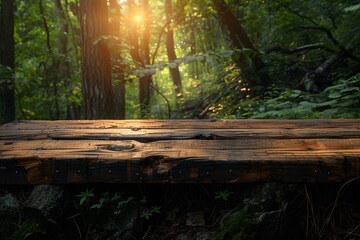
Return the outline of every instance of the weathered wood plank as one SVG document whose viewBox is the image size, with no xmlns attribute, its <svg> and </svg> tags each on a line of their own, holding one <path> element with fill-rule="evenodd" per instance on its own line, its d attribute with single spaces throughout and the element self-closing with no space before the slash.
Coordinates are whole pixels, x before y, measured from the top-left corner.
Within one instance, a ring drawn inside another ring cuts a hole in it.
<svg viewBox="0 0 360 240">
<path fill-rule="evenodd" d="M 39 120 L 37 121 L 28 121 L 24 120 L 10 123 L 0 126 L 0 130 L 27 130 L 31 129 L 36 130 L 53 129 L 112 129 L 116 128 L 131 129 L 181 129 L 185 128 L 190 129 L 243 129 L 281 129 L 309 128 L 313 129 L 320 128 L 353 128 L 360 129 L 360 119 L 335 119 L 337 120 L 327 119 L 301 120 L 292 119 L 290 120 L 256 119 L 230 120 L 216 120 L 212 119 L 210 120 L 130 120 L 99 120 L 95 121 L 91 120 L 70 120 L 48 121 Z"/>
<path fill-rule="evenodd" d="M 74 140 L 78 139 L 91 140 L 133 140 L 145 142 L 149 141 L 168 140 L 197 139 L 206 139 L 210 140 L 227 139 L 258 138 L 265 139 L 270 138 L 285 139 L 306 138 L 310 139 L 315 138 L 360 138 L 360 129 L 350 128 L 321 128 L 285 129 L 281 128 L 277 129 L 261 129 L 257 128 L 251 129 L 62 129 L 58 129 L 26 130 L 1 130 L 0 140 L 8 139 L 9 140 L 23 139 L 30 140 L 43 139 L 66 140 Z"/>
<path fill-rule="evenodd" d="M 0 184 L 37 184 L 42 183 L 55 184 L 99 182 L 149 183 L 236 182 L 275 181 L 294 182 L 312 182 L 345 181 L 360 176 L 360 133 L 359 120 L 347 120 L 216 120 L 167 121 L 163 120 L 119 121 L 110 120 L 90 121 L 28 121 L 7 124 L 0 127 Z"/>
<path fill-rule="evenodd" d="M 0 150 L 2 158 L 0 165 L 4 175 L 12 175 L 11 179 L 15 179 L 17 175 L 25 169 L 28 175 L 20 178 L 25 183 L 58 183 L 90 182 L 103 181 L 128 182 L 223 182 L 245 182 L 274 180 L 283 181 L 292 181 L 301 180 L 301 182 L 328 181 L 344 180 L 358 176 L 356 167 L 360 157 L 360 139 L 314 139 L 310 140 L 302 139 L 290 140 L 292 141 L 278 140 L 240 140 L 228 141 L 216 140 L 212 141 L 204 140 L 158 141 L 160 142 L 140 143 L 135 141 L 59 140 L 41 140 L 9 142 L 0 141 Z M 9 162 L 13 162 L 15 166 L 8 168 Z M 45 172 L 44 177 L 38 177 Z M 339 149 L 342 145 L 347 147 Z M 129 172 L 129 168 L 134 170 Z"/>
</svg>

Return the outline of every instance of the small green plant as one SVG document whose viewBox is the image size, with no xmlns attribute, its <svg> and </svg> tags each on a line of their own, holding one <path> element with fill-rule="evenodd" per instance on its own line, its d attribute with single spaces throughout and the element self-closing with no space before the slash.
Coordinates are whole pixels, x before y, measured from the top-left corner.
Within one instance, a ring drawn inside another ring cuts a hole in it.
<svg viewBox="0 0 360 240">
<path fill-rule="evenodd" d="M 101 194 L 100 197 L 96 197 L 94 193 L 94 188 L 88 189 L 75 196 L 81 199 L 79 202 L 82 207 L 87 202 L 85 209 L 96 209 L 104 211 L 107 209 L 111 211 L 110 215 L 111 214 L 119 215 L 131 202 L 139 207 L 140 213 L 141 218 L 148 220 L 153 216 L 160 213 L 160 206 L 153 206 L 149 208 L 147 205 L 147 200 L 145 196 L 141 199 L 137 201 L 134 201 L 134 197 L 130 196 L 126 198 L 122 197 L 119 193 L 115 193 L 112 195 L 108 192 Z M 106 205 L 107 207 L 105 210 L 104 206 Z"/>
<path fill-rule="evenodd" d="M 157 206 L 153 206 L 150 208 L 148 208 L 146 207 L 147 201 L 146 197 L 144 196 L 139 202 L 141 208 L 141 212 L 140 216 L 145 219 L 148 220 L 155 214 L 160 214 L 160 208 L 162 207 Z"/>
<path fill-rule="evenodd" d="M 134 200 L 134 197 L 130 197 L 132 196 L 128 197 L 127 199 L 123 199 L 119 201 L 118 200 L 117 206 L 118 208 L 122 208 L 126 206 L 127 204 L 133 200 Z"/>
<path fill-rule="evenodd" d="M 160 208 L 162 207 L 157 206 L 153 206 L 149 209 L 143 209 L 141 212 L 141 218 L 143 218 L 147 220 L 149 220 L 151 216 L 152 217 L 155 214 L 160 214 Z"/>
<path fill-rule="evenodd" d="M 79 194 L 75 196 L 79 198 L 80 198 L 80 205 L 82 205 L 86 202 L 87 202 L 92 198 L 94 197 L 94 192 L 93 194 L 94 188 L 91 189 L 87 189 Z"/>
<path fill-rule="evenodd" d="M 215 197 L 213 198 L 217 199 L 221 199 L 225 201 L 227 201 L 234 192 L 232 192 L 228 190 L 223 190 L 225 191 L 219 191 L 215 192 Z"/>
</svg>

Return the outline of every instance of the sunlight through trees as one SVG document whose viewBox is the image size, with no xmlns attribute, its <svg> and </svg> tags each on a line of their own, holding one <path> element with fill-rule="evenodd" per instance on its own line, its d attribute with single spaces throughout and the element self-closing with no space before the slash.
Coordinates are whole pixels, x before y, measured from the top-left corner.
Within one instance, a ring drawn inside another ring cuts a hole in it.
<svg viewBox="0 0 360 240">
<path fill-rule="evenodd" d="M 360 30 L 356 23 L 360 20 L 360 10 L 355 3 L 339 1 L 312 1 L 308 3 L 287 1 L 264 1 L 206 0 L 202 1 L 168 0 L 102 0 L 96 1 L 60 0 L 16 1 L 13 10 L 6 10 L 6 0 L 1 0 L 1 12 L 14 13 L 15 66 L 15 83 L 4 75 L 6 66 L 13 67 L 2 62 L 12 55 L 5 52 L 12 47 L 2 39 L 2 52 L 7 56 L 2 58 L 0 94 L 1 100 L 0 109 L 9 120 L 14 118 L 13 110 L 17 119 L 142 118 L 239 118 L 263 116 L 268 117 L 354 117 L 358 115 L 354 102 L 342 103 L 347 94 L 356 94 L 359 83 L 358 79 L 360 58 L 358 43 Z M 291 115 L 288 111 L 286 102 L 278 102 L 278 113 L 270 116 L 263 111 L 271 112 L 268 99 L 284 99 L 282 94 L 300 91 L 300 98 L 305 98 L 293 105 Z M 327 88 L 340 84 L 339 80 L 353 84 L 345 87 L 336 95 Z M 11 21 L 2 21 L 1 32 L 11 28 Z M 316 104 L 330 101 L 336 103 L 319 109 Z M 5 96 L 12 88 L 15 95 L 15 101 Z M 339 110 L 349 108 L 350 115 L 345 115 Z M 337 105 L 337 111 L 331 108 Z"/>
</svg>

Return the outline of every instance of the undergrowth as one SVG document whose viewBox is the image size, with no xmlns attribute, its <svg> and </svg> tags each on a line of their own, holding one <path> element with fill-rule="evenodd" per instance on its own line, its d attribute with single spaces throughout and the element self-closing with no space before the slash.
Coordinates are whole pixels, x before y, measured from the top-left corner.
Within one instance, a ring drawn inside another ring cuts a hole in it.
<svg viewBox="0 0 360 240">
<path fill-rule="evenodd" d="M 236 86 L 237 84 L 236 80 L 226 84 L 227 88 L 220 88 L 217 94 L 222 96 L 215 102 L 206 108 L 208 117 L 217 118 L 234 119 L 238 118 L 293 119 L 339 118 L 360 118 L 360 76 L 355 76 L 348 79 L 337 80 L 333 85 L 327 88 L 320 93 L 309 93 L 299 90 L 279 88 L 275 85 L 261 97 L 250 98 L 246 98 L 241 88 Z"/>
</svg>

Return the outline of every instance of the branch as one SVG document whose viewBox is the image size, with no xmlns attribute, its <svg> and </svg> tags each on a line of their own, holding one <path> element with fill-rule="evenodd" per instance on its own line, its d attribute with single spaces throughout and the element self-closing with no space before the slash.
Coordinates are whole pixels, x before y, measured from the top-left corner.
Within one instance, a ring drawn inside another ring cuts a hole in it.
<svg viewBox="0 0 360 240">
<path fill-rule="evenodd" d="M 297 16 L 303 19 L 306 19 L 307 20 L 316 26 L 320 25 L 319 24 L 310 18 L 304 15 L 297 12 L 288 6 L 284 4 L 280 3 L 280 7 L 281 6 Z"/>
<path fill-rule="evenodd" d="M 76 55 L 77 56 L 79 56 L 78 44 L 76 42 L 75 29 L 71 19 L 68 12 L 68 7 L 69 5 L 68 0 L 65 0 L 65 10 L 63 10 L 67 20 L 71 29 L 72 37 L 74 47 Z"/>
<path fill-rule="evenodd" d="M 159 49 L 161 41 L 162 36 L 165 31 L 166 28 L 169 24 L 167 21 L 163 26 L 160 32 L 156 46 L 153 56 L 151 60 L 151 64 L 154 64 L 155 62 L 155 58 Z"/>
<path fill-rule="evenodd" d="M 324 27 L 319 26 L 315 27 L 307 26 L 302 26 L 301 28 L 305 29 L 318 30 L 322 31 L 327 34 L 328 38 L 334 43 L 334 45 L 338 46 L 340 48 L 342 47 L 338 41 L 336 39 L 329 29 L 328 29 Z"/>
<path fill-rule="evenodd" d="M 52 50 L 50 42 L 50 33 L 47 21 L 45 15 L 43 6 L 42 1 L 43 0 L 40 0 L 39 3 L 39 8 L 42 20 L 44 25 L 46 36 L 46 40 L 47 48 L 50 54 L 54 53 L 52 51 Z"/>
<path fill-rule="evenodd" d="M 330 30 L 324 27 L 319 26 L 315 27 L 311 27 L 305 26 L 300 28 L 314 30 L 318 30 L 322 31 L 327 34 L 328 38 L 332 41 L 334 45 L 338 47 L 341 51 L 345 53 L 346 56 L 355 61 L 360 62 L 360 58 L 352 54 L 350 50 L 346 49 L 344 46 L 339 43 Z"/>
<path fill-rule="evenodd" d="M 343 56 L 340 52 L 340 54 L 335 54 L 331 56 L 324 62 L 313 71 L 305 74 L 304 78 L 303 78 L 302 82 L 304 85 L 306 91 L 315 93 L 320 91 L 318 84 L 316 83 L 319 78 L 322 78 L 328 74 L 329 69 L 332 69 L 333 66 L 337 64 L 340 59 L 345 56 Z"/>
<path fill-rule="evenodd" d="M 171 109 L 169 100 L 167 99 L 165 95 L 161 93 L 158 89 L 151 84 L 150 87 L 153 89 L 159 94 L 163 97 L 167 104 L 168 112 L 168 119 L 171 119 Z"/>
<path fill-rule="evenodd" d="M 288 54 L 292 54 L 305 51 L 319 49 L 323 49 L 330 52 L 334 52 L 335 51 L 325 46 L 321 43 L 312 43 L 314 44 L 310 44 L 302 46 L 295 48 L 290 48 L 290 49 L 279 46 L 275 46 L 265 50 L 265 53 L 279 52 L 281 53 Z"/>
</svg>

